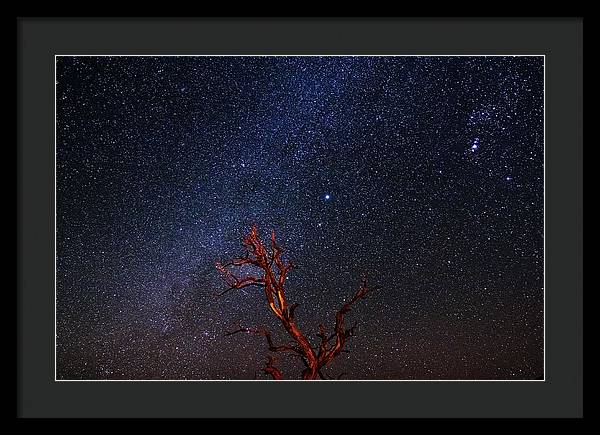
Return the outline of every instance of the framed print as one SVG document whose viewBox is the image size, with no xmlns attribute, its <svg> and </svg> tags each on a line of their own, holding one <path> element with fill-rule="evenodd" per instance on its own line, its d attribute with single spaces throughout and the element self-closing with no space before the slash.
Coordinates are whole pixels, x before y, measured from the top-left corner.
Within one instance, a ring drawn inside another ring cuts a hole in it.
<svg viewBox="0 0 600 435">
<path fill-rule="evenodd" d="M 21 416 L 204 417 L 354 417 L 466 417 L 579 416 L 581 412 L 581 280 L 582 30 L 581 20 L 353 20 L 333 19 L 63 20 L 21 20 L 19 63 L 20 264 L 19 407 Z M 268 415 L 252 397 L 275 394 L 283 390 L 291 403 L 274 403 Z M 218 405 L 234 394 L 246 405 L 235 409 Z M 170 404 L 151 404 L 150 396 L 176 397 Z M 357 407 L 351 397 L 372 396 L 369 405 Z M 122 35 L 148 35 L 142 45 Z M 422 36 L 448 34 L 447 40 Z"/>
</svg>

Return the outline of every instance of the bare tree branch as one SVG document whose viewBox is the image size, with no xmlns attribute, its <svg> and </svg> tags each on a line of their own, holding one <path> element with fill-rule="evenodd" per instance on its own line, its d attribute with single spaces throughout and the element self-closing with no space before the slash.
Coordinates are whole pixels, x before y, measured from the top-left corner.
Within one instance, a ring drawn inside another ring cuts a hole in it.
<svg viewBox="0 0 600 435">
<path fill-rule="evenodd" d="M 279 380 L 283 379 L 282 373 L 281 372 L 278 368 L 274 367 L 274 362 L 275 364 L 276 360 L 273 356 L 269 355 L 268 358 L 266 367 L 262 370 L 266 373 L 272 376 L 274 380 Z"/>
<path fill-rule="evenodd" d="M 295 312 L 299 304 L 295 303 L 288 307 L 285 290 L 285 285 L 288 272 L 294 268 L 293 263 L 284 261 L 282 248 L 278 245 L 274 230 L 271 234 L 269 250 L 265 247 L 258 234 L 257 227 L 253 226 L 249 234 L 243 238 L 242 243 L 246 250 L 245 255 L 225 263 L 217 263 L 216 266 L 229 288 L 219 294 L 221 296 L 232 290 L 253 286 L 262 287 L 270 310 L 279 320 L 287 334 L 292 338 L 294 344 L 274 345 L 271 335 L 266 329 L 239 328 L 224 335 L 228 336 L 243 332 L 265 336 L 269 350 L 273 352 L 289 352 L 300 356 L 305 368 L 302 373 L 303 379 L 324 379 L 324 373 L 320 370 L 331 362 L 338 354 L 344 351 L 345 342 L 354 335 L 356 324 L 349 328 L 345 329 L 345 317 L 355 303 L 364 298 L 374 290 L 364 281 L 357 291 L 341 308 L 336 315 L 333 335 L 328 336 L 324 325 L 320 325 L 318 336 L 320 340 L 317 348 L 312 345 L 305 334 L 301 332 L 295 320 Z M 274 367 L 275 359 L 270 356 L 264 371 L 275 379 L 282 379 L 281 371 Z M 246 266 L 253 267 L 257 274 L 238 277 L 232 270 L 237 270 Z M 330 344 L 335 337 L 335 343 Z"/>
<path fill-rule="evenodd" d="M 295 346 L 291 345 L 275 345 L 272 339 L 272 337 L 269 331 L 263 328 L 247 328 L 239 326 L 238 329 L 231 331 L 225 333 L 224 336 L 229 336 L 234 335 L 240 333 L 247 333 L 251 334 L 264 336 L 267 342 L 268 349 L 273 352 L 293 352 L 299 355 L 303 355 L 301 351 Z"/>
</svg>

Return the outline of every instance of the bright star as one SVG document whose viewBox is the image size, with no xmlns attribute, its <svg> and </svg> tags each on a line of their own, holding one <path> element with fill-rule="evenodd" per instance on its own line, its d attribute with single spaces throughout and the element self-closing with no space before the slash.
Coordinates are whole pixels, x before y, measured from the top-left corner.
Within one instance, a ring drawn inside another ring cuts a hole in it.
<svg viewBox="0 0 600 435">
<path fill-rule="evenodd" d="M 324 198 L 326 199 L 324 200 L 328 200 L 332 197 L 328 194 L 326 194 Z"/>
</svg>

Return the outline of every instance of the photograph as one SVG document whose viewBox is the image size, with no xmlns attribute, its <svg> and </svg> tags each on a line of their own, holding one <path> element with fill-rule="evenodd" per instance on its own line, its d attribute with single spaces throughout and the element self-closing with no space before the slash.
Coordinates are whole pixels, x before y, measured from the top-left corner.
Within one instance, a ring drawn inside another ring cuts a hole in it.
<svg viewBox="0 0 600 435">
<path fill-rule="evenodd" d="M 482 381 L 545 381 L 545 54 L 516 55 L 54 55 L 55 211 L 54 237 L 55 381 Z"/>
</svg>

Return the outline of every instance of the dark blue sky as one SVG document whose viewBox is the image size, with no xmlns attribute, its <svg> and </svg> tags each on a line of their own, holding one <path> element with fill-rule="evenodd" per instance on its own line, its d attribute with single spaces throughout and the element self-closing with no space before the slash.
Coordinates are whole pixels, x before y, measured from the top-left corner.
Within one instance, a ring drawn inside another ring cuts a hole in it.
<svg viewBox="0 0 600 435">
<path fill-rule="evenodd" d="M 543 376 L 543 57 L 57 57 L 57 335 L 58 379 L 253 379 L 269 353 L 260 336 L 222 336 L 239 322 L 246 326 L 267 326 L 280 341 L 287 339 L 266 306 L 263 293 L 249 289 L 218 298 L 213 295 L 225 287 L 213 265 L 242 253 L 241 238 L 254 222 L 266 236 L 274 228 L 289 258 L 299 266 L 289 274 L 288 299 L 301 304 L 296 319 L 312 339 L 320 322 L 332 327 L 335 312 L 364 276 L 382 289 L 350 313 L 359 322 L 357 333 L 330 372 L 347 372 L 346 379 L 529 379 Z M 300 371 L 294 361 L 280 361 L 285 376 L 297 377 Z"/>
</svg>

